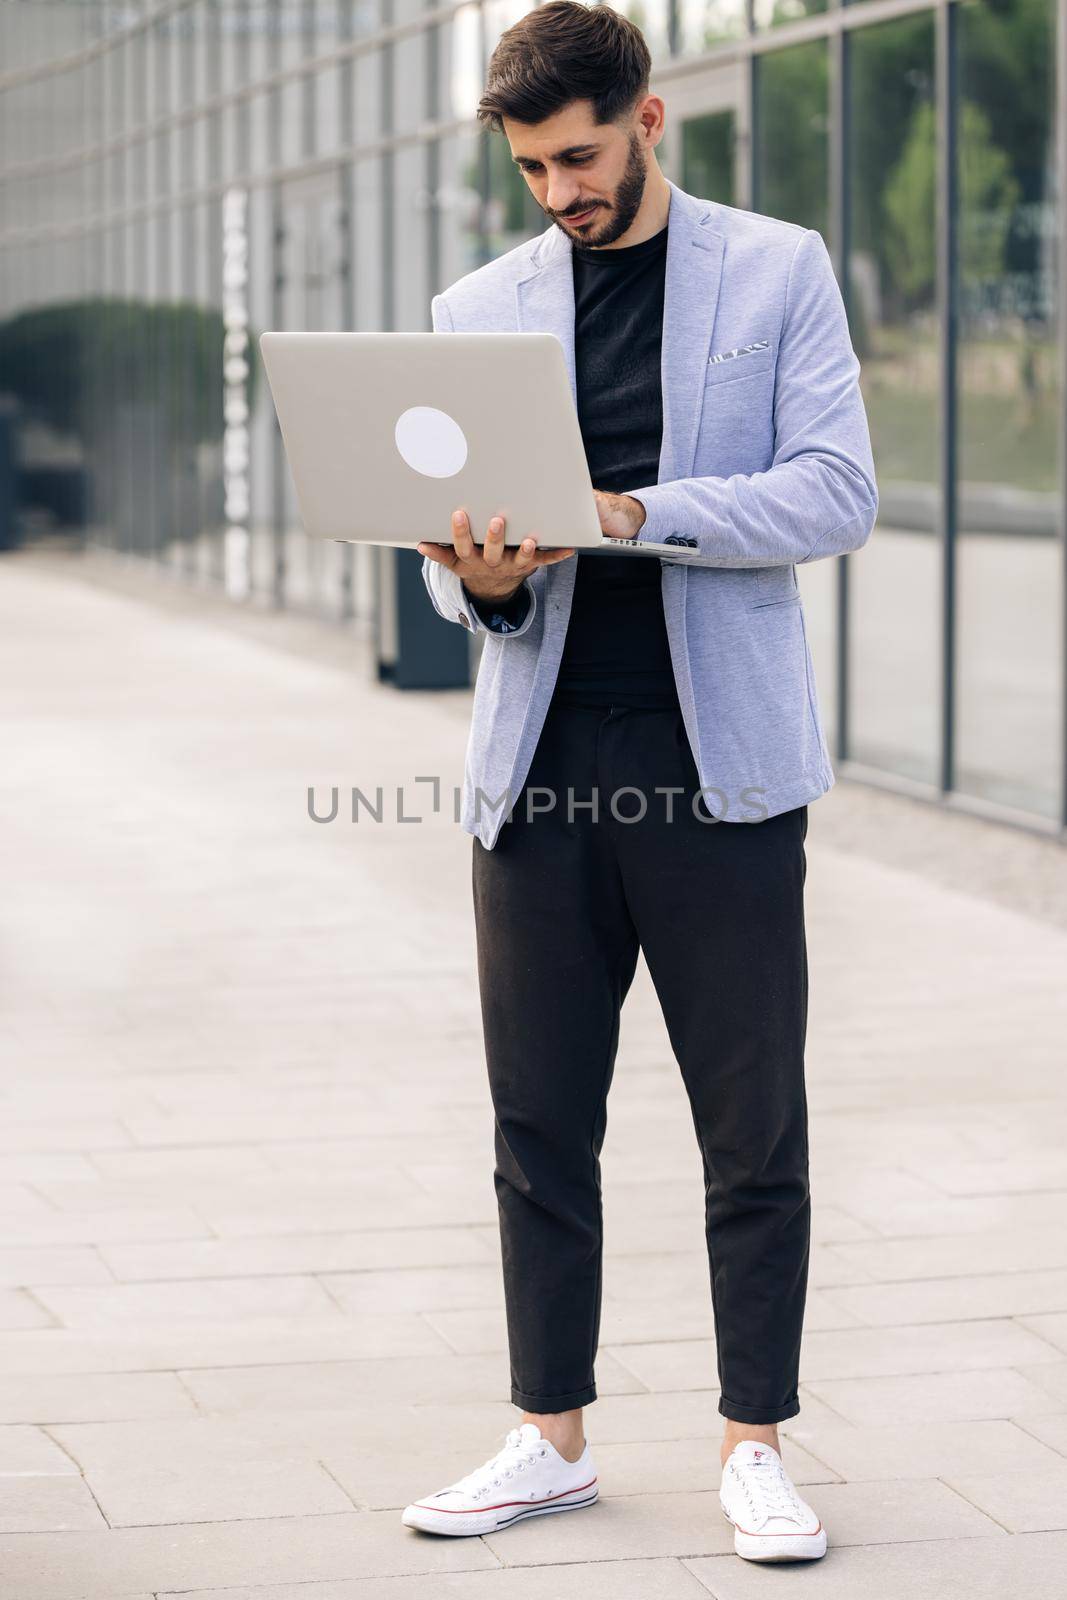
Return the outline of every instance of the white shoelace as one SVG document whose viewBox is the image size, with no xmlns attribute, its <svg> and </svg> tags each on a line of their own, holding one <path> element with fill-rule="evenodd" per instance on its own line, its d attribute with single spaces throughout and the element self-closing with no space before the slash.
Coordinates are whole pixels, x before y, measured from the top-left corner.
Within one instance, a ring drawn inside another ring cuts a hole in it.
<svg viewBox="0 0 1067 1600">
<path fill-rule="evenodd" d="M 733 1467 L 757 1519 L 762 1522 L 775 1517 L 783 1517 L 799 1522 L 804 1520 L 804 1509 L 781 1462 L 768 1454 L 765 1460 L 734 1463 Z"/>
<path fill-rule="evenodd" d="M 478 1468 L 458 1481 L 455 1487 L 469 1493 L 474 1500 L 480 1498 L 495 1487 L 502 1486 L 504 1481 L 527 1469 L 528 1465 L 534 1464 L 538 1456 L 547 1454 L 543 1442 L 536 1442 L 531 1446 L 523 1446 L 519 1427 L 509 1431 L 502 1449 Z"/>
</svg>

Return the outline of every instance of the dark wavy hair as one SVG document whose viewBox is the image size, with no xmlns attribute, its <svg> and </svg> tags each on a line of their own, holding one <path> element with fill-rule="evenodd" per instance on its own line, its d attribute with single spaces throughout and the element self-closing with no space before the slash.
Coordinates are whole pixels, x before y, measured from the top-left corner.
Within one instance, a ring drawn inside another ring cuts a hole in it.
<svg viewBox="0 0 1067 1600">
<path fill-rule="evenodd" d="M 486 88 L 477 108 L 476 119 L 496 132 L 503 132 L 503 116 L 528 124 L 538 124 L 577 100 L 591 100 L 597 125 L 612 122 L 627 114 L 648 91 L 652 57 L 639 27 L 606 4 L 585 5 L 575 0 L 551 0 L 526 14 L 502 34 L 489 61 Z"/>
</svg>

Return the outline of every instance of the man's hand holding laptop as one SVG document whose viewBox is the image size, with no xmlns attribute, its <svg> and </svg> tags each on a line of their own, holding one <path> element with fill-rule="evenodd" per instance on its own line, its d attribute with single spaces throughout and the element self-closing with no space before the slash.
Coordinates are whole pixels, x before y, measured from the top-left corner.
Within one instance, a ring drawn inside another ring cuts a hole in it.
<svg viewBox="0 0 1067 1600">
<path fill-rule="evenodd" d="M 499 516 L 492 518 L 482 547 L 474 543 L 467 512 L 458 508 L 452 516 L 452 545 L 424 542 L 417 545 L 418 553 L 447 566 L 459 576 L 473 597 L 488 600 L 508 600 L 517 592 L 527 575 L 538 567 L 568 558 L 576 553 L 573 548 L 538 550 L 535 538 L 527 538 L 514 550 L 504 544 L 505 519 Z M 644 506 L 632 497 L 594 490 L 603 533 L 609 537 L 631 539 L 645 520 Z"/>
</svg>

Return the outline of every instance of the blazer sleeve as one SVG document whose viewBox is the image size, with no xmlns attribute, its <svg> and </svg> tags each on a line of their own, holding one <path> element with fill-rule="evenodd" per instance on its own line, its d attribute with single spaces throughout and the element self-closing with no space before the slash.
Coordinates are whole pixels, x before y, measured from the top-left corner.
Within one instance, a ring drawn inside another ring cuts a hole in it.
<svg viewBox="0 0 1067 1600">
<path fill-rule="evenodd" d="M 636 535 L 638 541 L 658 541 L 677 533 L 693 536 L 708 566 L 747 567 L 800 563 L 859 549 L 875 527 L 878 497 L 868 424 L 859 384 L 860 365 L 852 346 L 845 308 L 827 247 L 819 231 L 810 229 L 803 232 L 791 260 L 777 360 L 774 396 L 774 456 L 768 469 L 754 473 L 686 478 L 625 492 L 645 505 L 646 519 Z"/>
<path fill-rule="evenodd" d="M 501 638 L 513 639 L 527 632 L 534 619 L 537 603 L 536 593 L 527 578 L 507 606 L 494 608 L 484 602 L 488 616 L 500 619 L 493 623 L 480 613 L 459 577 L 443 564 L 424 556 L 422 566 L 422 577 L 434 608 L 445 620 L 468 627 L 472 633 L 485 632 Z M 439 294 L 431 299 L 432 328 L 435 333 L 450 333 L 455 331 L 452 317 L 443 296 Z M 523 615 L 521 604 L 524 595 L 526 609 Z"/>
</svg>

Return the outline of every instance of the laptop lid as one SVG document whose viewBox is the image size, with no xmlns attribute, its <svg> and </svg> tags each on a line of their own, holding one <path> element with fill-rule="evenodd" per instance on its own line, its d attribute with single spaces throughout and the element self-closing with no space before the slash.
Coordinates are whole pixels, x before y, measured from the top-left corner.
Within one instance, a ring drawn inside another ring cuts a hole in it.
<svg viewBox="0 0 1067 1600">
<path fill-rule="evenodd" d="M 505 543 L 512 547 L 531 534 L 545 547 L 599 548 L 603 538 L 562 348 L 555 335 L 544 333 L 383 333 L 267 331 L 259 343 L 304 526 L 311 535 L 333 540 L 414 547 L 420 542 L 451 543 L 450 514 L 460 505 L 468 510 L 476 542 L 482 542 L 492 516 L 505 516 Z"/>
</svg>

